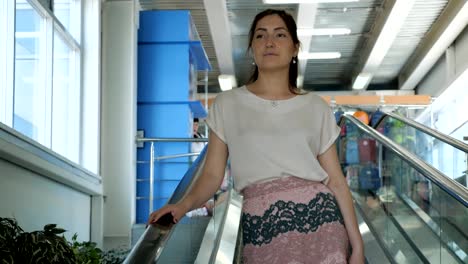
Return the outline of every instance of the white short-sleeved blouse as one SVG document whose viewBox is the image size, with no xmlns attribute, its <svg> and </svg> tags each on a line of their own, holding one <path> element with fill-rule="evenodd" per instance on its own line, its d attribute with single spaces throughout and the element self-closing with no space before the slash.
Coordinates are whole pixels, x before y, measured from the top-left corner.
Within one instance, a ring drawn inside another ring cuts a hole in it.
<svg viewBox="0 0 468 264">
<path fill-rule="evenodd" d="M 330 107 L 319 97 L 311 93 L 296 96 L 290 99 L 275 101 L 260 98 L 248 90 L 245 85 L 222 93 L 218 95 L 210 108 L 206 122 L 210 128 L 228 147 L 232 173 L 235 189 L 239 191 L 250 184 L 286 176 L 293 176 L 326 183 L 328 179 L 328 175 L 319 164 L 317 156 L 325 152 L 334 142 L 338 136 L 340 131 Z"/>
</svg>

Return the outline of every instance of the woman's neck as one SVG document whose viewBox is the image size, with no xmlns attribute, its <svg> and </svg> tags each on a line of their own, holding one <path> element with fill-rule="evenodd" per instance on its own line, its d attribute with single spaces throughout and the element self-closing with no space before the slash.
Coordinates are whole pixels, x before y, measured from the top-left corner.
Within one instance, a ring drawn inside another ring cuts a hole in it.
<svg viewBox="0 0 468 264">
<path fill-rule="evenodd" d="M 293 97 L 294 95 L 289 88 L 289 82 L 288 75 L 276 73 L 260 73 L 258 79 L 252 84 L 248 85 L 248 89 L 255 94 L 262 97 L 266 99 L 271 99 L 275 100 L 280 99 L 287 99 Z"/>
</svg>

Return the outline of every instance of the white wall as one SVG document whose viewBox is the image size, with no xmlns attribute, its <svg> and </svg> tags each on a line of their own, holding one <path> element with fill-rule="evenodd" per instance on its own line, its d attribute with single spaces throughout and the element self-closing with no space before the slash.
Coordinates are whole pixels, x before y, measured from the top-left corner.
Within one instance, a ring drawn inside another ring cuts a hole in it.
<svg viewBox="0 0 468 264">
<path fill-rule="evenodd" d="M 137 31 L 134 1 L 112 1 L 103 3 L 102 32 L 102 62 L 103 68 L 102 72 L 101 131 L 101 173 L 103 180 L 105 200 L 104 207 L 104 237 L 127 237 L 130 242 L 131 227 L 135 220 L 135 198 L 136 152 L 135 138 L 136 134 L 136 65 Z"/>
<path fill-rule="evenodd" d="M 468 27 L 467 25 L 460 35 L 456 40 L 454 44 L 455 51 L 456 67 L 456 75 L 460 74 L 463 70 L 468 68 Z"/>
<path fill-rule="evenodd" d="M 444 57 L 443 55 L 434 66 L 417 86 L 416 90 L 418 94 L 427 94 L 436 97 L 440 95 L 456 78 L 468 68 L 468 46 L 468 27 L 466 27 L 457 38 L 446 53 Z M 453 55 L 449 53 L 453 51 Z"/>
<path fill-rule="evenodd" d="M 446 60 L 444 55 L 437 62 L 434 66 L 426 75 L 422 81 L 418 84 L 417 89 L 417 93 L 420 94 L 430 95 L 435 97 L 439 95 L 443 91 L 442 87 L 447 87 L 447 76 L 446 69 L 447 65 Z"/>
<path fill-rule="evenodd" d="M 62 228 L 69 230 L 64 234 L 70 240 L 74 233 L 78 233 L 78 240 L 89 241 L 90 239 L 91 222 L 90 218 L 91 206 L 91 196 L 70 188 L 64 185 L 37 174 L 4 160 L 0 158 L 0 216 L 5 217 L 12 217 L 16 218 L 19 224 L 25 231 L 42 230 L 45 224 L 55 223 Z"/>
</svg>

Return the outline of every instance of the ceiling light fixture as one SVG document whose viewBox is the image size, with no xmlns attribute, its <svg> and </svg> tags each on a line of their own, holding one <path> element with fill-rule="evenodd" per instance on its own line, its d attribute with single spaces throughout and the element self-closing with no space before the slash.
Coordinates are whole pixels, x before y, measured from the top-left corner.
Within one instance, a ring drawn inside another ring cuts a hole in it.
<svg viewBox="0 0 468 264">
<path fill-rule="evenodd" d="M 309 36 L 316 35 L 314 36 L 333 35 L 349 35 L 351 32 L 351 30 L 347 28 L 298 28 L 297 31 L 297 35 L 300 36 Z"/>
<path fill-rule="evenodd" d="M 365 52 L 367 57 L 364 62 L 360 71 L 360 74 L 356 77 L 356 81 L 362 79 L 361 75 L 366 76 L 376 73 L 401 30 L 416 0 L 399 0 L 394 2 L 390 10 L 389 8 L 389 13 L 375 24 L 379 25 L 376 29 L 376 38 L 371 38 L 370 44 L 373 44 L 370 48 L 370 53 Z M 365 89 L 366 87 L 355 88 L 353 83 L 353 89 Z M 366 85 L 370 83 L 369 79 Z"/>
<path fill-rule="evenodd" d="M 332 3 L 351 2 L 356 2 L 360 0 L 263 0 L 263 3 L 266 4 L 304 4 L 323 3 Z"/>
<path fill-rule="evenodd" d="M 336 59 L 341 58 L 341 53 L 339 52 L 310 52 L 308 53 L 299 53 L 298 57 L 300 60 L 319 59 Z"/>
<path fill-rule="evenodd" d="M 372 78 L 372 74 L 364 73 L 362 73 L 358 75 L 354 81 L 353 84 L 352 88 L 357 90 L 362 89 L 364 89 L 369 83 Z"/>
<path fill-rule="evenodd" d="M 232 88 L 237 86 L 236 80 L 234 76 L 232 75 L 223 74 L 218 76 L 218 80 L 220 87 L 220 88 L 222 91 L 226 91 L 232 89 Z"/>
</svg>

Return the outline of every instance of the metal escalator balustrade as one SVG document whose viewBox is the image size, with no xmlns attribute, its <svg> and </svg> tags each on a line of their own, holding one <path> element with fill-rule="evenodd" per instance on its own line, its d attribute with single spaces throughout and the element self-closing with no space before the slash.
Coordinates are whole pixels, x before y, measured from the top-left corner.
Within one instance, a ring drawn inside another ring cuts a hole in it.
<svg viewBox="0 0 468 264">
<path fill-rule="evenodd" d="M 215 204 L 212 217 L 185 217 L 180 220 L 178 224 L 174 225 L 169 230 L 161 230 L 150 224 L 143 233 L 123 263 L 204 263 L 233 263 L 240 259 L 241 245 L 239 233 L 243 197 L 232 188 L 232 184 L 228 179 L 227 190 L 215 196 Z M 206 146 L 186 173 L 174 192 L 168 202 L 172 204 L 181 200 L 188 192 L 197 179 L 201 174 L 206 156 L 207 147 Z M 216 196 L 220 196 L 223 198 L 218 200 Z M 172 142 L 175 139 L 167 139 Z M 145 139 L 150 141 L 155 139 Z"/>
<path fill-rule="evenodd" d="M 467 189 L 459 184 L 448 178 L 442 173 L 419 158 L 352 116 L 346 115 L 341 123 L 342 131 L 352 133 L 343 133 L 338 142 L 339 153 L 356 206 L 358 217 L 365 219 L 364 228 L 360 228 L 366 244 L 366 259 L 371 263 L 468 263 L 467 254 L 468 250 L 467 229 L 468 216 L 467 203 Z M 359 152 L 354 154 L 361 157 L 354 160 L 350 158 L 353 152 L 343 151 L 343 146 L 357 144 L 353 141 L 367 142 L 374 146 L 374 156 Z M 388 261 L 374 254 L 380 250 L 384 252 Z M 370 233 L 375 238 L 373 243 L 367 241 Z M 377 174 L 373 181 L 367 176 Z"/>
<path fill-rule="evenodd" d="M 165 246 L 170 239 L 176 227 L 174 226 L 168 230 L 161 230 L 150 224 L 145 230 L 123 263 L 136 264 L 155 263 L 161 255 L 164 250 Z M 168 202 L 172 204 L 177 202 L 185 196 L 192 185 L 199 176 L 203 167 L 206 153 L 206 146 L 205 148 L 186 173 L 178 185 Z M 153 155 L 151 155 L 151 156 L 153 160 Z M 151 198 L 152 194 L 150 194 Z"/>
<path fill-rule="evenodd" d="M 388 112 L 384 112 L 384 115 L 374 127 L 395 142 L 401 145 L 426 162 L 445 174 L 450 178 L 455 180 L 464 186 L 468 188 L 468 144 L 412 120 L 404 117 L 395 113 Z"/>
</svg>

